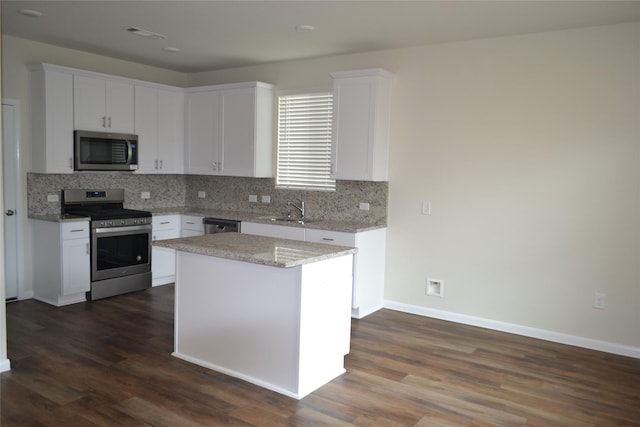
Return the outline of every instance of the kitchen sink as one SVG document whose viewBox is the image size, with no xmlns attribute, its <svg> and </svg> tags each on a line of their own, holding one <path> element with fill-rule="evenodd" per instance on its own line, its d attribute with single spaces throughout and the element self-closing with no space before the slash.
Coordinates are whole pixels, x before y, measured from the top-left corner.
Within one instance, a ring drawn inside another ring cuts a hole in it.
<svg viewBox="0 0 640 427">
<path fill-rule="evenodd" d="M 280 222 L 294 224 L 300 224 L 302 225 L 310 223 L 317 221 L 318 220 L 302 219 L 297 219 L 286 217 L 268 217 L 267 219 L 274 222 Z"/>
</svg>

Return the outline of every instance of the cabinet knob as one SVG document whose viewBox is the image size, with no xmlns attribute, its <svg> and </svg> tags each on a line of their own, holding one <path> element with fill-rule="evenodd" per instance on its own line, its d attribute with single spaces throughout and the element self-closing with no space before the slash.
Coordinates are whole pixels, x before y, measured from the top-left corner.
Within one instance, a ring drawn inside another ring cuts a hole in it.
<svg viewBox="0 0 640 427">
<path fill-rule="evenodd" d="M 163 160 L 160 160 L 160 170 L 164 169 L 163 168 Z"/>
<path fill-rule="evenodd" d="M 16 213 L 12 210 L 8 210 L 5 212 L 6 216 L 12 216 Z"/>
</svg>

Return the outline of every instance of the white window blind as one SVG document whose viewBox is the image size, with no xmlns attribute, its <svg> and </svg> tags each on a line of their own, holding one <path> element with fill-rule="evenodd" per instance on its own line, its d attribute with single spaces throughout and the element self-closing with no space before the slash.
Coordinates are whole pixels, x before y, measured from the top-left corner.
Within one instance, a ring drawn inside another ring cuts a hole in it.
<svg viewBox="0 0 640 427">
<path fill-rule="evenodd" d="M 333 94 L 328 92 L 279 96 L 278 135 L 277 174 L 276 186 L 290 188 L 324 190 L 335 190 L 335 180 L 331 179 L 332 133 Z"/>
</svg>

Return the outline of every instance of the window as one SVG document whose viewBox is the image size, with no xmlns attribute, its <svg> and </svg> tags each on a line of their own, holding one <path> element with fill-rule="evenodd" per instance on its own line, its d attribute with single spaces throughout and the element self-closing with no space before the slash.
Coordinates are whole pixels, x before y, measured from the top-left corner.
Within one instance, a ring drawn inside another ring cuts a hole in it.
<svg viewBox="0 0 640 427">
<path fill-rule="evenodd" d="M 335 180 L 331 179 L 333 94 L 328 92 L 279 96 L 277 160 L 277 173 L 276 186 L 282 188 L 287 188 L 335 191 Z"/>
</svg>

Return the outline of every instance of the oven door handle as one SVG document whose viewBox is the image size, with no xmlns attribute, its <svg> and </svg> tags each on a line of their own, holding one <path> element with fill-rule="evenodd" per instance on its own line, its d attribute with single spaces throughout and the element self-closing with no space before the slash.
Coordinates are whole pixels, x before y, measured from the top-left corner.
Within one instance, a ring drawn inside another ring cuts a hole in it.
<svg viewBox="0 0 640 427">
<path fill-rule="evenodd" d="M 108 228 L 98 228 L 94 229 L 94 234 L 117 233 L 133 231 L 149 231 L 153 228 L 149 225 L 141 225 L 137 226 L 114 227 Z"/>
</svg>

